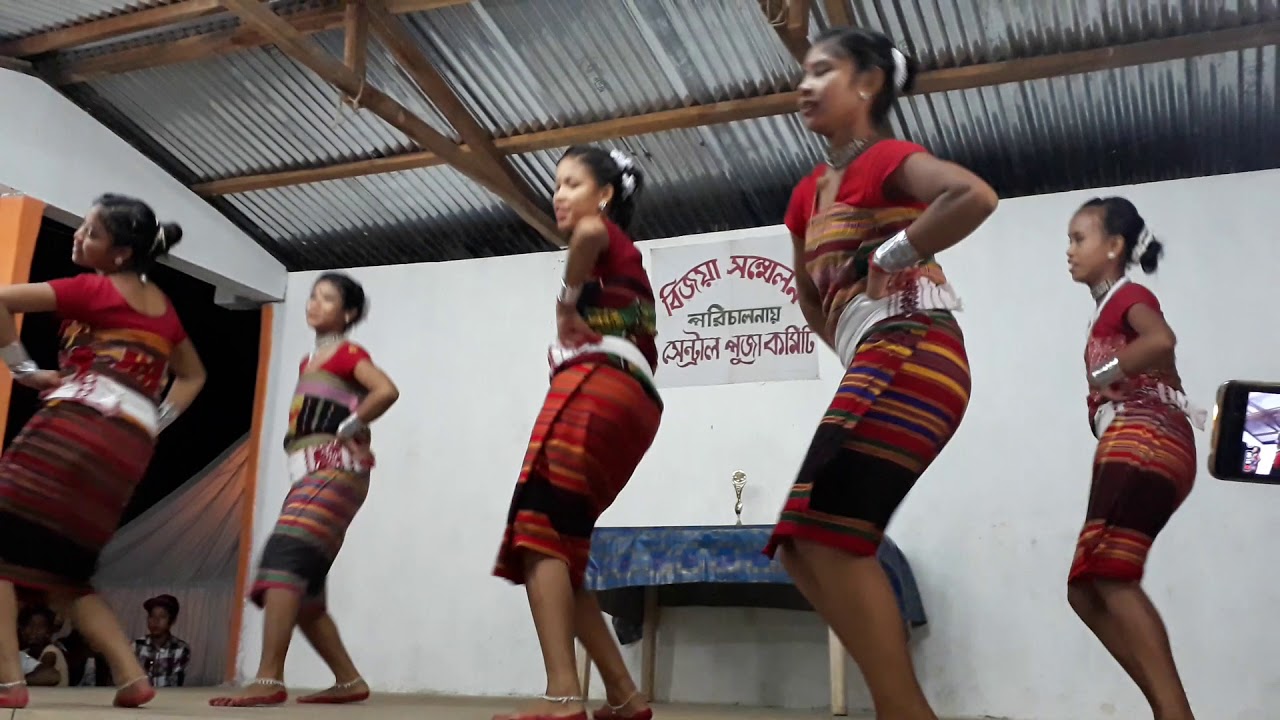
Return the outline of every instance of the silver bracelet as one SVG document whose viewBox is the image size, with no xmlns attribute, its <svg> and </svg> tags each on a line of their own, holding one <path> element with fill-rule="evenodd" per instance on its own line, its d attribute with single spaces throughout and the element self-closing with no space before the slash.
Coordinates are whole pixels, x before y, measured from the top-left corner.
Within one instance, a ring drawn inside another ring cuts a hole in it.
<svg viewBox="0 0 1280 720">
<path fill-rule="evenodd" d="M 562 279 L 561 289 L 557 296 L 557 303 L 568 306 L 575 306 L 582 292 L 582 285 L 570 287 Z"/>
<path fill-rule="evenodd" d="M 353 438 L 358 433 L 367 427 L 366 423 L 362 420 L 354 412 L 339 424 L 336 434 L 339 438 L 344 440 Z"/>
<path fill-rule="evenodd" d="M 39 371 L 39 367 L 29 356 L 20 340 L 16 340 L 10 344 L 0 348 L 0 360 L 3 360 L 15 378 L 18 379 Z"/>
<path fill-rule="evenodd" d="M 872 260 L 876 266 L 888 273 L 898 272 L 914 266 L 920 262 L 921 258 L 919 254 L 911 244 L 904 229 L 880 245 L 873 253 Z"/>
<path fill-rule="evenodd" d="M 1117 382 L 1123 379 L 1124 375 L 1120 367 L 1118 358 L 1113 357 L 1089 371 L 1089 382 L 1092 386 L 1100 388 L 1108 387 Z"/>
<path fill-rule="evenodd" d="M 174 422 L 179 417 L 180 413 L 175 406 L 166 401 L 160 404 L 157 422 L 158 431 L 162 432 Z"/>
</svg>

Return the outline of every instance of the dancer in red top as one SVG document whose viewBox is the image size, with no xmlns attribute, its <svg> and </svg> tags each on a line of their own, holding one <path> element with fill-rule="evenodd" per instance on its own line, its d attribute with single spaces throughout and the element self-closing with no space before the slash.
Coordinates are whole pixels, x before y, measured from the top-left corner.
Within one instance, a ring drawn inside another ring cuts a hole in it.
<svg viewBox="0 0 1280 720">
<path fill-rule="evenodd" d="M 1072 280 L 1089 286 L 1097 305 L 1087 339 L 1085 362 L 1090 388 L 1088 399 L 1090 422 L 1098 441 L 1086 522 L 1079 538 L 1069 577 L 1068 595 L 1071 606 L 1141 688 L 1158 720 L 1192 720 L 1193 715 L 1175 665 L 1164 623 L 1140 584 L 1152 542 L 1190 492 L 1196 475 L 1196 453 L 1192 423 L 1203 429 L 1206 414 L 1188 403 L 1174 361 L 1175 338 L 1152 291 L 1127 279 L 1126 268 L 1137 262 L 1147 274 L 1155 271 L 1163 250 L 1132 203 L 1123 198 L 1112 197 L 1087 201 L 1071 220 L 1067 253 Z"/>
<path fill-rule="evenodd" d="M 72 261 L 96 272 L 48 282 L 0 288 L 0 355 L 18 383 L 42 390 L 42 406 L 0 460 L 0 707 L 23 707 L 29 702 L 17 656 L 15 587 L 41 594 L 108 660 L 112 676 L 120 685 L 115 705 L 136 708 L 156 695 L 116 618 L 90 585 L 100 553 L 118 527 L 122 513 L 151 460 L 158 434 L 191 404 L 204 384 L 205 371 L 171 303 L 160 289 L 146 281 L 145 272 L 182 238 L 180 226 L 157 222 L 153 211 L 139 200 L 107 194 L 96 201 L 74 236 Z M 63 318 L 60 372 L 41 370 L 30 360 L 20 341 L 12 315 L 54 311 Z"/>
<path fill-rule="evenodd" d="M 335 675 L 335 684 L 326 690 L 297 698 L 301 704 L 345 704 L 367 700 L 371 692 L 348 653 L 326 603 L 327 578 L 351 523 L 367 497 L 374 460 L 369 425 L 391 408 L 399 398 L 399 390 L 363 347 L 347 339 L 347 332 L 365 316 L 366 298 L 363 286 L 344 273 L 327 272 L 316 278 L 306 308 L 307 322 L 315 332 L 315 349 L 301 359 L 284 443 L 292 482 L 276 525 L 263 550 L 257 574 L 248 597 L 264 611 L 263 641 L 256 678 L 239 695 L 214 697 L 209 705 L 221 707 L 280 705 L 289 699 L 284 680 L 285 659 L 296 626 Z"/>
<path fill-rule="evenodd" d="M 799 109 L 808 128 L 830 140 L 827 163 L 797 185 L 785 218 L 793 237 L 800 304 L 808 323 L 840 357 L 847 371 L 814 437 L 766 552 L 776 553 L 797 586 L 850 651 L 867 681 L 878 717 L 904 720 L 936 719 L 914 675 L 901 615 L 891 586 L 875 556 L 885 528 L 897 507 L 954 434 L 968 406 L 970 378 L 963 336 L 953 314 L 961 305 L 933 255 L 962 241 L 992 213 L 998 200 L 989 186 L 964 168 L 935 158 L 919 145 L 883 137 L 880 133 L 897 98 L 911 90 L 916 66 L 881 33 L 840 27 L 819 35 L 805 59 Z"/>
<path fill-rule="evenodd" d="M 663 407 L 652 376 L 657 367 L 655 302 L 639 251 L 626 231 L 643 179 L 633 159 L 617 150 L 609 152 L 593 147 L 571 147 L 557 166 L 554 204 L 558 228 L 569 237 L 568 259 L 556 307 L 559 342 L 550 349 L 551 386 L 536 422 L 516 487 L 494 575 L 525 585 L 548 676 L 545 695 L 528 710 L 502 717 L 512 720 L 587 720 L 574 665 L 574 637 L 579 638 L 598 668 L 606 687 L 608 707 L 596 711 L 596 718 L 649 719 L 653 713 L 638 692 L 594 595 L 583 587 L 592 531 L 598 518 L 623 490 L 656 435 Z"/>
</svg>

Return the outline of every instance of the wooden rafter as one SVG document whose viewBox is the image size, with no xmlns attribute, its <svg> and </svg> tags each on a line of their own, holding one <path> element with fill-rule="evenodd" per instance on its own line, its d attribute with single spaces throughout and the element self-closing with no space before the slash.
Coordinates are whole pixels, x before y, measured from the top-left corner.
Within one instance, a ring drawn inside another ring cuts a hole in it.
<svg viewBox="0 0 1280 720">
<path fill-rule="evenodd" d="M 223 11 L 219 0 L 184 0 L 173 4 L 151 8 L 61 28 L 0 44 L 0 54 L 16 57 L 27 57 L 89 44 L 134 33 L 158 28 L 218 13 Z"/>
<path fill-rule="evenodd" d="M 495 147 L 490 133 L 482 127 L 456 93 L 423 53 L 399 19 L 383 11 L 375 1 L 369 7 L 373 31 L 401 68 L 440 112 L 461 137 L 469 151 L 466 156 L 477 168 L 504 182 L 510 189 L 527 197 L 533 198 L 533 191 L 507 160 L 505 155 Z"/>
<path fill-rule="evenodd" d="M 762 0 L 760 7 L 767 21 L 774 29 L 785 46 L 797 61 L 802 63 L 809 47 L 808 38 L 810 7 L 810 0 Z"/>
<path fill-rule="evenodd" d="M 845 0 L 824 0 L 829 26 L 834 27 L 845 27 L 853 25 L 853 19 Z"/>
<path fill-rule="evenodd" d="M 476 163 L 473 157 L 449 138 L 438 132 L 402 104 L 366 82 L 347 67 L 323 51 L 283 19 L 257 0 L 221 0 L 224 6 L 238 16 L 244 24 L 252 26 L 272 41 L 280 50 L 350 97 L 359 97 L 361 106 L 374 113 L 423 147 L 430 150 L 468 177 L 503 200 L 548 241 L 560 245 L 565 244 L 551 218 L 533 199 L 515 191 L 492 171 Z"/>
<path fill-rule="evenodd" d="M 92 81 L 108 76 L 142 69 L 160 67 L 214 57 L 271 44 L 268 37 L 247 23 L 227 30 L 201 34 L 181 39 L 129 48 L 63 63 L 50 69 L 46 76 L 54 85 L 66 85 Z M 286 22 L 299 32 L 308 35 L 344 27 L 346 20 L 345 7 L 336 4 L 332 7 L 305 10 L 285 16 Z M 470 0 L 384 0 L 384 7 L 389 14 L 400 15 L 463 4 Z M 109 20 L 125 21 L 142 13 L 130 13 Z M 84 28 L 109 21 L 101 20 L 74 27 Z M 114 32 L 111 37 L 138 31 L 131 27 L 125 32 Z M 31 41 L 44 36 L 34 36 L 23 41 Z"/>
<path fill-rule="evenodd" d="M 1280 22 L 1274 22 L 1070 53 L 922 72 L 917 79 L 915 94 L 924 94 L 968 89 L 1175 60 L 1280 44 Z M 796 92 L 782 92 L 752 98 L 685 107 L 599 122 L 496 139 L 493 145 L 504 154 L 518 154 L 621 137 L 784 114 L 794 111 L 797 98 Z M 320 167 L 221 179 L 195 185 L 192 189 L 205 196 L 217 196 L 336 179 L 430 167 L 447 162 L 432 152 L 416 152 L 385 158 L 369 159 Z"/>
<path fill-rule="evenodd" d="M 368 7 L 365 0 L 346 0 L 344 24 L 344 63 L 354 74 L 363 79 L 366 75 L 368 32 Z"/>
</svg>

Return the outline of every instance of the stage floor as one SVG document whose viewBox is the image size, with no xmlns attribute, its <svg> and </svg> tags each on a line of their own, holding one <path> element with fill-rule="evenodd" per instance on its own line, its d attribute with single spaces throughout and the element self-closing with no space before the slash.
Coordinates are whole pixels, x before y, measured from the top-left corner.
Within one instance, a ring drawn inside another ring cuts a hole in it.
<svg viewBox="0 0 1280 720">
<path fill-rule="evenodd" d="M 491 698 L 479 699 L 387 694 L 377 695 L 362 704 L 336 707 L 302 706 L 292 701 L 286 706 L 267 708 L 214 708 L 207 705 L 208 698 L 221 694 L 219 688 L 162 690 L 157 698 L 145 708 L 134 710 L 115 709 L 110 706 L 113 691 L 109 689 L 55 689 L 33 688 L 31 706 L 7 716 L 0 710 L 0 720 L 183 720 L 191 718 L 262 719 L 266 715 L 275 720 L 339 718 L 357 720 L 398 720 L 402 718 L 414 718 L 418 720 L 489 720 L 493 714 L 510 711 L 519 701 L 515 699 Z M 658 720 L 739 720 L 743 718 L 770 718 L 776 720 L 808 720 L 831 717 L 828 711 L 818 710 L 803 712 L 721 706 L 657 705 L 655 715 Z M 867 716 L 849 716 L 848 720 L 859 720 Z M 294 691 L 294 696 L 306 693 Z"/>
</svg>

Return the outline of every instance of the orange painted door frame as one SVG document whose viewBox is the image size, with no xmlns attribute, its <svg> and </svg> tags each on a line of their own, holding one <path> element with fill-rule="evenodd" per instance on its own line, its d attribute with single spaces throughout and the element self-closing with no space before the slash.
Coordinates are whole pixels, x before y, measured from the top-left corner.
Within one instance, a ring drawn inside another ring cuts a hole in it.
<svg viewBox="0 0 1280 720">
<path fill-rule="evenodd" d="M 28 282 L 36 243 L 43 218 L 45 203 L 23 195 L 0 195 L 0 285 L 14 285 Z M 0 383 L 0 439 L 4 438 L 12 389 L 12 379 L 7 375 Z M 20 331 L 22 318 L 17 317 Z"/>
<path fill-rule="evenodd" d="M 236 681 L 243 618 L 246 610 L 245 601 L 253 558 L 251 554 L 259 463 L 260 459 L 273 344 L 273 305 L 265 304 L 261 308 L 259 352 L 253 414 L 251 426 L 247 467 L 244 474 L 243 501 L 240 531 L 238 570 L 235 589 L 236 597 L 232 602 L 233 614 L 230 624 L 230 638 L 225 677 L 228 682 Z"/>
</svg>

